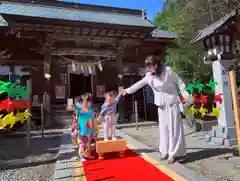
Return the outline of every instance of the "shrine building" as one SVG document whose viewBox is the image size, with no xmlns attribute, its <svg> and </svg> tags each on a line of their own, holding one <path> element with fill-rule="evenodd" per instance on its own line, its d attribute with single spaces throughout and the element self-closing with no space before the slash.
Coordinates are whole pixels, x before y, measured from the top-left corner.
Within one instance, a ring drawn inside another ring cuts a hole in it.
<svg viewBox="0 0 240 181">
<path fill-rule="evenodd" d="M 69 98 L 73 98 L 87 92 L 91 92 L 93 96 L 93 101 L 100 104 L 104 99 L 104 93 L 111 90 L 118 92 L 121 88 L 129 86 L 141 78 L 141 70 L 144 66 L 144 60 L 146 56 L 154 54 L 163 59 L 166 52 L 168 45 L 176 38 L 176 34 L 159 29 L 146 18 L 146 10 L 127 9 L 122 8 L 65 2 L 50 0 L 2 0 L 0 4 L 0 38 L 1 42 L 0 47 L 1 51 L 7 50 L 8 58 L 1 57 L 1 62 L 0 73 L 3 80 L 8 80 L 12 73 L 19 74 L 24 83 L 24 76 L 30 73 L 26 72 L 22 72 L 21 67 L 28 66 L 38 70 L 31 73 L 32 81 L 32 97 L 33 101 L 38 101 L 43 94 L 45 95 L 45 105 L 51 113 L 52 107 L 58 105 L 66 105 Z M 132 111 L 132 100 L 138 100 L 139 112 L 142 117 L 143 109 L 147 110 L 143 90 L 132 96 L 124 98 L 121 102 L 119 108 L 124 115 Z"/>
</svg>

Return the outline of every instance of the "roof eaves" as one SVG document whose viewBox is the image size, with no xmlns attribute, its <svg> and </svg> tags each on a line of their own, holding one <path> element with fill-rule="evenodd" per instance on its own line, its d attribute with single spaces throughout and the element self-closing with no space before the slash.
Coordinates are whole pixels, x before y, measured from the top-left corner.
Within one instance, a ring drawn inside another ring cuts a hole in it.
<svg viewBox="0 0 240 181">
<path fill-rule="evenodd" d="M 8 25 L 7 21 L 0 15 L 0 27 L 7 27 Z"/>
<path fill-rule="evenodd" d="M 196 36 L 190 43 L 192 44 L 197 42 L 208 36 L 212 35 L 214 33 L 231 18 L 237 15 L 237 9 L 235 9 L 218 20 L 214 22 L 208 26 L 203 29 L 199 31 L 198 32 Z"/>
<path fill-rule="evenodd" d="M 4 0 L 0 6 L 0 14 L 12 15 L 23 16 L 38 18 L 43 18 L 63 20 L 72 21 L 100 23 L 118 25 L 134 26 L 139 27 L 154 28 L 154 26 L 147 20 L 146 20 L 139 16 L 126 14 L 112 13 L 103 12 L 86 10 L 76 9 L 72 10 L 68 8 L 56 7 L 52 7 L 45 5 L 46 6 L 41 5 L 37 5 L 33 6 L 33 4 L 28 4 L 13 2 L 5 2 Z"/>
<path fill-rule="evenodd" d="M 155 38 L 163 38 L 176 39 L 178 38 L 178 34 L 174 32 L 164 31 L 166 30 L 161 30 L 160 28 L 156 28 L 152 33 L 151 31 L 151 36 Z"/>
<path fill-rule="evenodd" d="M 18 0 L 2 0 L 2 2 L 6 2 L 22 4 L 24 5 L 30 4 L 34 6 L 42 5 L 43 6 L 48 6 L 54 8 L 60 8 L 69 9 L 82 10 L 93 11 L 113 13 L 118 13 L 127 15 L 131 15 L 142 16 L 142 10 L 138 9 L 134 9 L 117 7 L 110 6 L 106 5 L 88 4 L 84 3 L 72 2 L 61 0 L 45 0 L 39 1 L 41 0 L 36 1 L 30 0 L 26 0 L 22 1 Z"/>
</svg>

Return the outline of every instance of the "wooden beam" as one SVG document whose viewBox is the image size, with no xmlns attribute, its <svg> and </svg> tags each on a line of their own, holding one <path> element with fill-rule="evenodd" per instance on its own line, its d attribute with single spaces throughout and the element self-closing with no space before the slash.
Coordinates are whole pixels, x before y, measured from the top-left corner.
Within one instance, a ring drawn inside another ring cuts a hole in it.
<svg viewBox="0 0 240 181">
<path fill-rule="evenodd" d="M 230 83 L 231 87 L 232 97 L 234 112 L 234 117 L 236 125 L 236 132 L 238 143 L 238 152 L 240 156 L 240 118 L 239 103 L 237 90 L 236 79 L 236 73 L 234 71 L 230 71 L 229 73 Z"/>
<path fill-rule="evenodd" d="M 100 31 L 99 29 L 91 29 L 90 34 L 90 36 L 97 36 Z"/>
<path fill-rule="evenodd" d="M 109 30 L 106 29 L 102 29 L 100 30 L 98 35 L 101 36 L 106 36 Z"/>
<path fill-rule="evenodd" d="M 92 43 L 110 44 L 114 44 L 118 42 L 119 44 L 134 45 L 138 45 L 140 44 L 140 40 L 137 38 L 131 38 L 127 33 L 123 33 L 122 38 L 117 38 L 116 36 L 110 37 L 106 37 L 98 36 L 105 31 L 95 32 L 99 30 L 96 29 L 92 31 L 91 31 L 89 35 L 81 35 L 77 35 L 73 33 L 69 34 L 61 33 L 47 33 L 46 37 L 45 35 L 45 40 L 54 41 L 52 42 L 61 41 L 74 41 L 79 42 L 86 41 Z M 42 40 L 44 36 L 43 32 L 36 32 L 32 30 L 30 31 L 23 30 L 19 30 L 17 31 L 17 35 L 19 38 L 23 38 L 36 39 Z M 85 34 L 89 33 L 86 31 L 85 31 Z M 121 33 L 123 32 L 119 32 L 117 33 Z"/>
<path fill-rule="evenodd" d="M 154 38 L 148 38 L 144 39 L 143 43 L 144 42 L 146 43 L 144 44 L 153 43 L 168 43 L 173 42 L 174 38 L 156 38 L 152 37 Z"/>
<path fill-rule="evenodd" d="M 58 48 L 50 53 L 52 54 L 50 55 L 77 55 L 94 56 L 99 56 L 106 57 L 115 56 L 116 52 L 117 51 L 111 50 L 98 49 L 82 48 Z"/>
<path fill-rule="evenodd" d="M 16 30 L 36 31 L 40 32 L 51 33 L 61 33 L 78 35 L 82 34 L 83 35 L 88 35 L 92 34 L 94 36 L 100 35 L 106 37 L 104 36 L 112 37 L 116 36 L 119 37 L 119 36 L 135 38 L 139 38 L 139 37 L 142 33 L 135 31 L 121 30 L 111 29 L 91 28 L 79 28 L 68 26 L 48 25 L 35 24 L 23 23 L 14 23 L 14 26 Z"/>
<path fill-rule="evenodd" d="M 111 44 L 118 43 L 122 44 L 139 45 L 140 44 L 140 40 L 135 38 L 131 38 L 119 39 L 116 37 L 109 37 L 93 36 L 77 35 L 73 35 L 55 34 L 49 34 L 46 36 L 50 39 L 53 39 L 57 41 L 87 41 L 93 43 Z"/>
</svg>

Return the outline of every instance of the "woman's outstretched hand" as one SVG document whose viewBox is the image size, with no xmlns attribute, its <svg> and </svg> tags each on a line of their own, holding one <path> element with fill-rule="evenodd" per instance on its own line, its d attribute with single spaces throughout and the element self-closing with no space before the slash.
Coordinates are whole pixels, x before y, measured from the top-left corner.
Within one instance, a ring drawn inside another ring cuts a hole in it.
<svg viewBox="0 0 240 181">
<path fill-rule="evenodd" d="M 127 95 L 127 94 L 126 90 L 123 90 L 121 94 L 123 96 Z"/>
</svg>

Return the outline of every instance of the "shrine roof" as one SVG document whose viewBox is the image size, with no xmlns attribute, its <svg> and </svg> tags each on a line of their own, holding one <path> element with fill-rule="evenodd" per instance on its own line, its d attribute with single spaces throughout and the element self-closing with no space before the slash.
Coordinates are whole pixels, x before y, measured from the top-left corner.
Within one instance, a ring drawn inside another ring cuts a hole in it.
<svg viewBox="0 0 240 181">
<path fill-rule="evenodd" d="M 7 27 L 8 25 L 8 24 L 2 16 L 0 14 L 0 27 Z"/>
<path fill-rule="evenodd" d="M 114 8 L 114 7 L 90 5 L 74 3 L 70 3 L 53 1 L 49 1 L 48 3 L 31 1 L 23 1 L 25 2 L 17 1 L 10 0 L 8 1 L 1 1 L 0 8 L 0 15 L 13 15 L 29 17 L 43 18 L 60 20 L 85 22 L 100 23 L 129 26 L 144 27 L 154 28 L 154 25 L 142 16 L 142 10 L 137 10 L 121 8 Z"/>
<path fill-rule="evenodd" d="M 151 34 L 152 37 L 159 38 L 165 38 L 176 39 L 178 37 L 177 33 L 173 32 L 166 31 L 164 30 L 159 29 L 161 28 L 156 28 Z"/>
<path fill-rule="evenodd" d="M 199 31 L 198 32 L 197 36 L 190 42 L 193 43 L 194 43 L 199 41 L 206 37 L 211 35 L 215 33 L 216 33 L 216 32 L 220 27 L 224 26 L 225 23 L 229 20 L 237 15 L 237 10 L 234 10 L 224 16 L 218 20 L 214 22 L 208 26 L 203 29 Z"/>
</svg>

